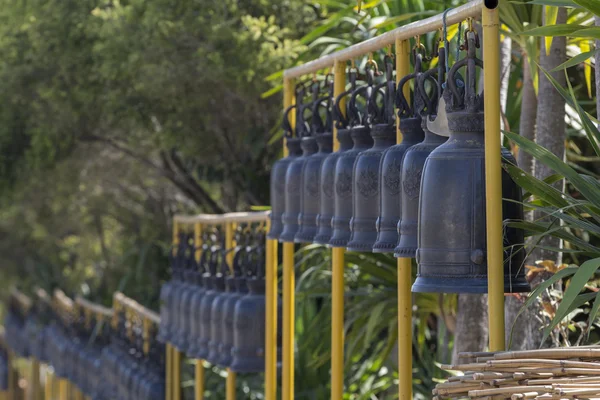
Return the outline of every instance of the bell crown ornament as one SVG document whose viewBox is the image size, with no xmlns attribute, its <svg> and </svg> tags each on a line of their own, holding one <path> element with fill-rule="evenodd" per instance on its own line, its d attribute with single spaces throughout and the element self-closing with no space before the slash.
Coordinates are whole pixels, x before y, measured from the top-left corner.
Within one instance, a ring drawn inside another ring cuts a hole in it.
<svg viewBox="0 0 600 400">
<path fill-rule="evenodd" d="M 412 288 L 413 292 L 487 293 L 486 216 L 485 166 L 483 98 L 477 91 L 476 68 L 483 68 L 483 62 L 476 57 L 477 38 L 475 31 L 467 31 L 467 56 L 452 67 L 449 72 L 444 93 L 450 136 L 449 140 L 432 151 L 426 161 L 423 172 L 419 212 L 418 250 L 416 255 L 418 266 L 417 278 Z M 522 245 L 524 241 L 523 231 L 515 228 L 505 228 L 503 232 L 506 249 L 504 253 L 504 274 L 505 292 L 521 292 L 530 290 L 524 272 Z M 523 215 L 521 190 L 504 170 L 502 176 L 502 205 L 503 219 L 521 219 Z M 516 164 L 508 149 L 499 149 L 505 162 Z M 464 90 L 458 83 L 458 71 L 463 66 L 466 70 Z M 439 202 L 443 198 L 443 207 Z"/>
<path fill-rule="evenodd" d="M 414 72 L 400 79 L 394 100 L 398 108 L 398 116 L 400 123 L 400 129 L 402 133 L 402 142 L 389 147 L 383 154 L 380 167 L 380 209 L 376 224 L 377 234 L 377 240 L 373 247 L 373 252 L 392 252 L 398 241 L 398 234 L 397 225 L 401 215 L 400 200 L 402 184 L 401 173 L 404 155 L 410 147 L 422 141 L 423 137 L 420 113 L 423 107 L 423 101 L 416 95 L 412 96 L 412 105 L 404 95 L 404 89 L 410 82 L 415 81 L 422 68 L 422 57 L 421 53 L 415 53 L 414 62 Z M 389 135 L 393 135 L 394 143 L 396 138 L 395 125 L 389 129 Z M 392 108 L 386 112 L 393 112 L 393 103 Z M 394 119 L 388 117 L 387 121 Z"/>
<path fill-rule="evenodd" d="M 375 65 L 367 70 L 368 82 L 366 91 L 367 103 L 367 110 L 366 121 L 371 127 L 371 136 L 374 142 L 371 148 L 360 153 L 356 159 L 353 169 L 352 179 L 353 189 L 353 213 L 350 223 L 351 236 L 346 246 L 349 251 L 371 252 L 377 239 L 377 222 L 380 212 L 380 199 L 381 195 L 380 182 L 380 174 L 381 162 L 384 151 L 396 143 L 395 117 L 393 108 L 395 95 L 395 83 L 393 77 L 393 61 L 391 57 L 385 56 L 385 81 L 374 86 Z"/>
<path fill-rule="evenodd" d="M 352 180 L 355 161 L 359 154 L 373 146 L 373 139 L 370 134 L 370 127 L 368 126 L 366 106 L 373 91 L 374 77 L 375 73 L 373 69 L 366 69 L 367 81 L 364 85 L 352 89 L 347 104 L 347 122 L 352 142 L 352 147 L 339 156 L 335 167 L 334 182 L 334 210 L 332 220 L 332 233 L 329 245 L 333 247 L 346 247 L 351 235 L 350 223 L 353 213 L 353 193 L 354 189 Z M 364 102 L 358 102 L 362 98 Z M 361 104 L 365 105 L 361 109 Z"/>
<path fill-rule="evenodd" d="M 333 99 L 333 80 L 331 74 L 327 74 L 322 89 L 326 92 L 323 97 L 319 97 L 320 85 L 315 82 L 313 90 L 313 100 L 311 122 L 311 132 L 317 143 L 318 151 L 307 158 L 302 172 L 301 201 L 301 210 L 298 217 L 299 229 L 294 239 L 297 242 L 312 242 L 318 231 L 317 218 L 320 211 L 321 177 L 321 170 L 324 161 L 332 151 L 333 129 L 332 107 Z M 325 117 L 325 124 L 323 121 L 321 112 Z"/>
<path fill-rule="evenodd" d="M 282 220 L 283 229 L 279 236 L 279 241 L 284 242 L 294 242 L 295 237 L 300 227 L 299 222 L 299 216 L 302 211 L 303 185 L 303 172 L 307 159 L 318 151 L 318 147 L 314 136 L 312 136 L 311 125 L 306 121 L 307 113 L 311 112 L 314 102 L 318 100 L 318 83 L 314 81 L 311 92 L 312 96 L 312 101 L 304 104 L 304 99 L 306 95 L 306 84 L 299 85 L 296 90 L 296 135 L 300 140 L 300 145 L 302 150 L 302 154 L 294 159 L 287 167 L 285 178 L 285 205 Z"/>
<path fill-rule="evenodd" d="M 402 258 L 414 258 L 417 250 L 418 214 L 419 201 L 421 188 L 421 178 L 425 162 L 430 153 L 438 146 L 446 141 L 446 137 L 436 135 L 427 129 L 427 121 L 436 114 L 438 102 L 442 92 L 442 86 L 445 79 L 445 47 L 437 50 L 438 60 L 437 67 L 418 74 L 415 79 L 415 96 L 420 99 L 421 104 L 415 111 L 419 113 L 421 118 L 421 127 L 424 133 L 424 139 L 421 143 L 411 146 L 405 153 L 402 164 L 401 177 L 401 219 L 397 225 L 399 238 L 398 243 L 394 251 L 394 256 Z M 426 83 L 429 83 L 430 91 L 427 90 Z"/>
</svg>

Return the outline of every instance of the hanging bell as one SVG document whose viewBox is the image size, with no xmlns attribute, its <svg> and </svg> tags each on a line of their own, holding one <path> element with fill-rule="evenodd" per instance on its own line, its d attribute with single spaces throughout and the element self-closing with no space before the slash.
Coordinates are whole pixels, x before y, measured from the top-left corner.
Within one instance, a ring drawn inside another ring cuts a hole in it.
<svg viewBox="0 0 600 400">
<path fill-rule="evenodd" d="M 213 279 L 213 287 L 216 292 L 216 294 L 212 303 L 210 315 L 210 339 L 208 345 L 209 351 L 206 360 L 213 364 L 216 364 L 220 358 L 220 346 L 223 333 L 221 323 L 224 304 L 229 296 L 229 293 L 225 291 L 225 282 L 226 274 L 230 274 L 228 265 L 225 259 L 225 254 L 231 249 L 226 249 L 224 252 L 223 261 L 219 272 Z"/>
<path fill-rule="evenodd" d="M 327 156 L 331 154 L 333 137 L 332 131 L 333 127 L 331 108 L 332 108 L 333 90 L 333 81 L 328 82 L 329 92 L 327 96 L 316 100 L 313 104 L 311 123 L 311 130 L 316 139 L 318 148 L 318 152 L 307 158 L 302 175 L 301 199 L 301 211 L 298 218 L 300 227 L 295 237 L 295 242 L 313 242 L 318 230 L 317 222 L 317 218 L 320 211 L 321 172 L 322 166 Z M 327 117 L 324 126 L 319 112 L 323 107 Z M 319 89 L 316 82 L 315 95 L 318 96 Z M 327 77 L 325 82 L 327 85 Z"/>
<path fill-rule="evenodd" d="M 253 262 L 256 273 L 247 279 L 248 293 L 240 298 L 236 303 L 234 315 L 234 343 L 232 351 L 233 358 L 230 368 L 233 372 L 244 373 L 255 373 L 264 371 L 265 363 L 264 353 L 265 339 L 265 319 L 266 315 L 265 304 L 265 296 L 264 259 L 264 240 L 258 242 L 256 249 L 253 253 Z"/>
<path fill-rule="evenodd" d="M 220 357 L 217 364 L 223 367 L 230 367 L 232 360 L 232 350 L 234 342 L 234 319 L 235 307 L 239 299 L 248 292 L 246 281 L 245 277 L 241 273 L 243 258 L 249 251 L 241 247 L 236 252 L 233 262 L 234 275 L 230 276 L 226 278 L 226 291 L 230 294 L 224 302 L 221 323 L 222 336 L 219 351 Z"/>
<path fill-rule="evenodd" d="M 420 111 L 423 105 L 419 98 L 413 95 L 414 103 L 411 108 L 402 91 L 406 84 L 414 80 L 421 71 L 422 55 L 416 52 L 414 72 L 402 78 L 399 82 L 397 92 L 393 93 L 393 82 L 389 90 L 394 96 L 398 110 L 398 115 L 400 119 L 400 130 L 402 134 L 402 142 L 387 149 L 383 154 L 380 171 L 381 178 L 380 185 L 380 202 L 379 217 L 377 221 L 377 240 L 373 247 L 373 252 L 382 253 L 392 252 L 398 241 L 397 225 L 400 219 L 401 212 L 400 207 L 400 200 L 402 185 L 401 174 L 403 158 L 409 148 L 423 140 L 424 134 L 421 128 L 421 122 Z M 387 116 L 394 113 L 393 104 L 387 104 Z M 391 67 L 387 67 L 388 75 L 391 75 Z M 391 65 L 392 60 L 388 59 L 386 63 Z M 396 134 L 395 129 L 392 125 L 394 138 Z M 387 120 L 394 121 L 389 116 Z M 388 76 L 388 83 L 392 78 Z"/>
<path fill-rule="evenodd" d="M 357 71 L 353 68 L 350 73 L 350 80 L 351 86 L 349 90 L 339 95 L 334 102 L 332 106 L 332 112 L 337 130 L 337 139 L 339 143 L 339 147 L 338 151 L 332 153 L 327 156 L 323 162 L 320 175 L 321 176 L 320 189 L 320 204 L 319 213 L 317 217 L 317 222 L 318 230 L 313 242 L 320 244 L 329 244 L 333 233 L 332 220 L 335 209 L 334 199 L 336 166 L 339 158 L 346 152 L 352 148 L 353 144 L 348 124 L 347 111 L 343 112 L 340 107 L 340 105 L 345 97 L 351 95 L 356 88 Z"/>
<path fill-rule="evenodd" d="M 161 303 L 160 307 L 161 323 L 158 338 L 162 343 L 170 342 L 172 338 L 172 327 L 175 322 L 174 307 L 174 302 L 173 298 L 175 297 L 180 285 L 180 269 L 183 256 L 185 243 L 183 239 L 183 233 L 179 233 L 178 238 L 179 242 L 177 246 L 174 250 L 175 254 L 171 253 L 168 255 L 171 263 L 172 275 L 172 279 L 161 287 L 160 301 Z"/>
<path fill-rule="evenodd" d="M 214 286 L 220 283 L 215 282 L 219 263 L 219 258 L 222 248 L 221 246 L 214 246 L 211 250 L 210 273 L 204 273 L 203 280 L 206 291 L 201 301 L 199 312 L 200 319 L 199 322 L 199 335 L 196 340 L 197 346 L 194 358 L 201 359 L 206 359 L 209 354 L 209 343 L 211 336 L 212 306 L 213 302 L 219 293 L 218 288 Z"/>
<path fill-rule="evenodd" d="M 202 300 L 206 291 L 204 284 L 204 273 L 208 272 L 208 260 L 210 253 L 211 234 L 209 230 L 205 229 L 202 234 L 202 242 L 200 259 L 198 263 L 196 271 L 194 275 L 195 284 L 189 302 L 188 323 L 185 327 L 186 329 L 187 341 L 186 356 L 193 358 L 198 351 L 197 339 L 200 334 L 201 319 L 200 312 Z"/>
<path fill-rule="evenodd" d="M 368 122 L 372 125 L 371 133 L 374 143 L 371 148 L 360 153 L 355 162 L 352 176 L 353 194 L 353 214 L 350 224 L 351 236 L 347 246 L 348 251 L 371 252 L 377 239 L 377 222 L 380 212 L 380 173 L 381 163 L 384 151 L 396 144 L 396 130 L 393 114 L 393 102 L 395 91 L 395 84 L 392 77 L 393 65 L 390 58 L 386 56 L 386 81 L 376 86 L 369 98 L 367 105 Z M 368 80 L 372 82 L 374 76 L 371 68 Z M 381 97 L 382 101 L 378 104 Z"/>
<path fill-rule="evenodd" d="M 302 180 L 304 167 L 308 158 L 317 152 L 318 148 L 315 137 L 311 136 L 310 130 L 305 121 L 305 112 L 310 109 L 312 103 L 306 104 L 302 104 L 302 100 L 305 94 L 305 89 L 301 86 L 297 92 L 296 106 L 297 116 L 296 120 L 297 124 L 296 131 L 297 137 L 301 139 L 300 145 L 302 150 L 302 155 L 294 159 L 289 165 L 286 172 L 285 185 L 285 209 L 282 216 L 283 230 L 279 237 L 279 242 L 294 242 L 295 236 L 298 232 L 299 228 L 299 217 L 302 210 L 302 202 L 303 194 L 301 191 L 303 184 Z"/>
<path fill-rule="evenodd" d="M 427 121 L 431 118 L 435 119 L 438 104 L 442 91 L 442 84 L 445 79 L 445 49 L 441 47 L 438 51 L 438 63 L 437 68 L 431 69 L 423 73 L 418 74 L 415 84 L 415 97 L 420 99 L 423 106 L 420 111 L 421 117 L 421 126 L 425 135 L 422 143 L 414 145 L 407 150 L 404 156 L 402 164 L 401 181 L 401 220 L 398 224 L 399 241 L 397 246 L 394 250 L 395 257 L 406 258 L 415 258 L 417 249 L 418 212 L 421 184 L 421 179 L 424 165 L 427 158 L 432 151 L 440 145 L 446 142 L 447 137 L 436 135 L 427 128 Z M 426 81 L 432 84 L 431 97 L 427 94 Z"/>
<path fill-rule="evenodd" d="M 273 165 L 270 176 L 271 200 L 271 212 L 270 217 L 271 221 L 270 230 L 267 237 L 272 240 L 277 240 L 283 230 L 282 216 L 285 210 L 285 192 L 286 188 L 285 184 L 286 174 L 289 166 L 293 160 L 301 156 L 302 152 L 300 144 L 301 139 L 293 136 L 293 130 L 289 121 L 289 113 L 297 107 L 293 105 L 284 112 L 283 127 L 285 134 L 285 144 L 288 150 L 287 157 L 280 159 Z"/>
<path fill-rule="evenodd" d="M 470 30 L 467 34 L 467 57 L 455 64 L 449 72 L 444 92 L 450 137 L 447 142 L 434 149 L 425 162 L 419 208 L 419 234 L 417 255 L 418 275 L 412 288 L 413 292 L 488 293 L 486 242 L 486 214 L 485 167 L 483 98 L 476 90 L 476 66 L 483 67 L 483 62 L 476 58 L 476 33 Z M 529 288 L 524 272 L 523 232 L 515 228 L 504 228 L 504 243 L 507 249 L 504 255 L 504 274 L 505 292 L 527 292 Z M 502 173 L 503 219 L 522 219 L 521 191 L 504 170 Z M 466 65 L 466 82 L 464 96 L 459 90 L 456 80 L 457 70 Z M 514 159 L 506 149 L 501 152 L 508 163 L 515 163 Z"/>
<path fill-rule="evenodd" d="M 351 235 L 350 223 L 353 213 L 353 191 L 352 176 L 355 162 L 359 154 L 373 146 L 373 139 L 370 134 L 366 106 L 360 111 L 358 100 L 363 97 L 367 105 L 373 90 L 373 79 L 372 70 L 366 70 L 370 78 L 367 84 L 353 91 L 348 104 L 348 122 L 351 128 L 349 130 L 353 145 L 351 149 L 340 155 L 335 167 L 334 184 L 334 212 L 331 224 L 333 230 L 331 239 L 329 243 L 331 247 L 346 247 Z"/>
<path fill-rule="evenodd" d="M 185 235 L 186 242 L 185 257 L 183 261 L 182 276 L 182 283 L 179 289 L 179 294 L 175 299 L 177 314 L 177 323 L 173 325 L 172 343 L 180 352 L 186 352 L 188 344 L 185 333 L 187 320 L 189 319 L 189 301 L 194 290 L 194 275 L 196 267 L 195 258 L 195 253 L 193 235 Z"/>
</svg>

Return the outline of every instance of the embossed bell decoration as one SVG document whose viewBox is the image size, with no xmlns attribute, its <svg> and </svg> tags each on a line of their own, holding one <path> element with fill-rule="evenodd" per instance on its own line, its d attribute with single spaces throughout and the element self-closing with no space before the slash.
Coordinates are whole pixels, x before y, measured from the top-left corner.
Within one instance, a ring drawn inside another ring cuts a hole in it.
<svg viewBox="0 0 600 400">
<path fill-rule="evenodd" d="M 436 68 L 417 75 L 415 85 L 415 97 L 420 99 L 424 107 L 420 110 L 421 118 L 421 125 L 425 136 L 422 143 L 414 145 L 407 150 L 403 159 L 401 177 L 401 220 L 398 224 L 399 241 L 397 246 L 394 250 L 394 256 L 401 258 L 415 258 L 417 248 L 418 212 L 422 173 L 425 161 L 431 152 L 446 141 L 447 137 L 440 136 L 433 133 L 427 128 L 427 119 L 435 119 L 437 111 L 437 105 L 442 93 L 442 84 L 445 79 L 445 48 L 440 48 L 438 52 L 438 64 Z M 426 88 L 426 82 L 430 82 L 432 95 L 428 96 Z"/>
<path fill-rule="evenodd" d="M 488 289 L 487 275 L 484 150 L 484 123 L 483 100 L 476 90 L 476 67 L 483 67 L 483 62 L 476 58 L 476 33 L 470 30 L 467 34 L 467 57 L 455 64 L 449 72 L 447 79 L 447 87 L 444 91 L 450 136 L 447 142 L 434 149 L 426 160 L 423 172 L 419 216 L 419 226 L 417 260 L 419 266 L 417 278 L 412 288 L 413 292 L 486 293 Z M 522 231 L 514 228 L 504 228 L 505 253 L 504 264 L 505 292 L 529 292 L 529 286 L 525 279 L 523 264 L 523 248 L 524 236 Z M 503 171 L 503 219 L 523 219 L 520 190 L 507 173 Z M 464 96 L 460 92 L 455 80 L 458 69 L 466 65 L 466 82 Z M 515 163 L 514 159 L 506 149 L 501 151 L 507 162 Z"/>
<path fill-rule="evenodd" d="M 247 263 L 248 245 L 238 248 L 234 256 L 233 265 L 234 274 L 227 277 L 225 282 L 226 290 L 229 294 L 223 305 L 223 311 L 221 317 L 221 326 L 222 336 L 219 351 L 220 357 L 216 364 L 223 367 L 230 367 L 232 360 L 232 352 L 234 341 L 234 319 L 235 307 L 238 300 L 248 292 L 245 275 L 244 277 L 242 273 L 242 264 Z"/>
<path fill-rule="evenodd" d="M 328 85 L 328 95 L 319 99 L 313 103 L 311 122 L 311 130 L 316 140 L 318 148 L 318 152 L 307 158 L 303 171 L 301 193 L 302 198 L 301 203 L 301 211 L 298 218 L 300 227 L 295 237 L 295 242 L 312 242 L 318 231 L 317 218 L 320 211 L 321 171 L 323 163 L 327 157 L 332 152 L 333 136 L 332 132 L 333 128 L 332 114 L 333 90 L 333 80 L 328 82 L 326 77 L 325 85 Z M 324 126 L 320 114 L 320 108 L 324 108 L 326 115 L 326 122 Z M 318 95 L 319 87 L 315 81 L 315 94 Z"/>
<path fill-rule="evenodd" d="M 347 110 L 342 111 L 340 105 L 345 97 L 351 95 L 356 88 L 357 71 L 353 68 L 350 72 L 350 80 L 351 86 L 349 90 L 344 92 L 337 97 L 332 105 L 332 111 L 333 117 L 337 130 L 337 139 L 339 143 L 339 147 L 338 151 L 332 153 L 327 156 L 323 162 L 321 169 L 320 196 L 320 207 L 317 222 L 318 230 L 313 242 L 320 244 L 329 244 L 333 232 L 332 225 L 332 220 L 335 209 L 334 199 L 335 183 L 335 172 L 338 159 L 347 151 L 351 149 L 353 145 L 349 127 L 348 114 Z"/>
<path fill-rule="evenodd" d="M 302 210 L 302 194 L 301 190 L 303 186 L 302 180 L 303 176 L 304 166 L 308 158 L 317 152 L 318 148 L 316 140 L 311 134 L 310 128 L 305 121 L 305 111 L 310 111 L 313 103 L 303 104 L 302 101 L 305 95 L 305 90 L 303 86 L 300 86 L 296 94 L 297 113 L 296 134 L 301 140 L 302 155 L 294 159 L 289 165 L 286 172 L 285 185 L 285 209 L 282 216 L 283 230 L 279 237 L 279 242 L 294 242 L 295 236 L 300 228 L 299 223 L 299 217 Z M 318 93 L 313 93 L 313 97 L 316 102 Z"/>
<path fill-rule="evenodd" d="M 211 244 L 211 232 L 206 228 L 202 234 L 202 239 L 201 254 L 194 277 L 195 281 L 195 286 L 189 301 L 189 309 L 188 316 L 189 324 L 185 324 L 188 345 L 186 351 L 186 356 L 193 358 L 198 351 L 198 343 L 197 339 L 200 334 L 201 319 L 200 312 L 202 300 L 205 294 L 206 290 L 204 283 L 204 274 L 209 272 L 209 263 Z"/>
<path fill-rule="evenodd" d="M 282 216 L 285 210 L 285 193 L 286 189 L 285 182 L 287 170 L 292 161 L 303 154 L 300 144 L 301 139 L 297 137 L 293 137 L 293 130 L 289 121 L 289 113 L 296 108 L 295 104 L 284 111 L 283 127 L 285 138 L 285 142 L 288 152 L 288 156 L 279 160 L 272 167 L 270 178 L 270 188 L 271 212 L 270 216 L 271 222 L 270 230 L 267 237 L 272 240 L 277 240 L 283 230 Z"/>
<path fill-rule="evenodd" d="M 212 305 L 215 298 L 219 295 L 220 282 L 216 282 L 217 272 L 221 262 L 223 262 L 221 253 L 223 248 L 220 244 L 211 248 L 211 258 L 209 266 L 210 272 L 203 275 L 203 280 L 206 291 L 201 301 L 199 312 L 199 335 L 196 340 L 197 346 L 194 358 L 201 359 L 206 359 L 209 354 L 209 344 L 211 337 Z"/>
<path fill-rule="evenodd" d="M 398 116 L 400 120 L 400 130 L 402 134 L 402 142 L 387 149 L 383 154 L 380 171 L 380 204 L 379 217 L 377 221 L 377 240 L 373 247 L 373 252 L 381 253 L 392 252 L 398 241 L 397 225 L 400 219 L 401 212 L 400 207 L 400 196 L 402 185 L 401 175 L 402 161 L 408 149 L 423 140 L 424 134 L 421 128 L 421 120 L 420 111 L 422 107 L 422 102 L 420 98 L 413 95 L 413 106 L 409 105 L 403 93 L 404 86 L 415 80 L 421 72 L 422 55 L 415 52 L 415 64 L 413 73 L 402 78 L 399 83 L 395 98 L 395 102 L 398 108 Z M 394 112 L 393 107 L 386 104 L 386 113 Z M 391 72 L 391 67 L 386 69 Z M 392 79 L 388 76 L 388 82 Z M 388 120 L 394 120 L 388 116 Z M 394 140 L 396 133 L 394 128 Z"/>
<path fill-rule="evenodd" d="M 374 141 L 373 147 L 360 153 L 355 162 L 352 178 L 353 184 L 353 214 L 350 224 L 351 236 L 347 246 L 348 251 L 371 252 L 377 239 L 377 222 L 380 212 L 380 169 L 384 151 L 396 144 L 396 130 L 393 109 L 395 94 L 395 84 L 392 77 L 393 69 L 393 63 L 390 57 L 386 57 L 386 81 L 376 86 L 367 104 L 368 121 L 371 125 L 371 135 Z M 382 96 L 382 105 L 377 104 Z"/>
<path fill-rule="evenodd" d="M 334 182 L 334 211 L 331 223 L 333 231 L 329 244 L 333 247 L 346 247 L 351 235 L 350 223 L 353 213 L 353 191 L 352 177 L 355 161 L 359 154 L 373 146 L 373 139 L 370 134 L 366 104 L 368 104 L 373 92 L 374 73 L 373 69 L 367 69 L 368 83 L 352 92 L 347 110 L 350 135 L 352 142 L 352 148 L 340 154 L 335 167 Z M 359 109 L 359 98 L 364 98 L 366 107 Z"/>
<path fill-rule="evenodd" d="M 255 273 L 247 278 L 248 293 L 240 298 L 236 303 L 234 315 L 234 345 L 232 350 L 233 358 L 230 368 L 233 372 L 244 373 L 254 373 L 263 371 L 265 364 L 264 352 L 265 338 L 265 301 L 264 254 L 264 240 L 258 242 L 257 248 L 252 254 L 252 262 Z"/>
</svg>

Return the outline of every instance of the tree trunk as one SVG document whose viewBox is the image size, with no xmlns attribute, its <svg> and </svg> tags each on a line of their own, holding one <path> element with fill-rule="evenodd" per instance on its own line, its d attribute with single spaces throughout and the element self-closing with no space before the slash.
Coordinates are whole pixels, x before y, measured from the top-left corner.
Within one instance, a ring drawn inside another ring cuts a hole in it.
<svg viewBox="0 0 600 400">
<path fill-rule="evenodd" d="M 538 144 L 546 148 L 562 159 L 565 155 L 565 148 L 564 143 L 566 131 L 565 119 L 565 103 L 562 97 L 545 76 L 539 73 L 539 96 L 537 104 L 537 116 L 533 118 L 532 114 L 535 97 L 532 84 L 528 92 L 525 76 L 523 103 L 521 118 L 521 135 L 529 138 L 533 131 L 532 123 L 534 118 L 536 122 L 535 139 Z M 542 336 L 541 324 L 538 316 L 539 312 L 539 306 L 535 305 L 529 308 L 515 321 L 517 315 L 524 302 L 524 298 L 516 297 L 508 297 L 506 304 L 506 330 L 508 334 L 514 325 L 511 349 L 519 350 L 524 349 L 534 349 L 540 347 Z M 566 61 L 566 39 L 562 37 L 554 37 L 549 55 L 546 55 L 544 40 L 541 40 L 540 65 L 544 70 L 548 71 Z M 537 260 L 549 259 L 561 263 L 561 254 L 547 250 L 537 248 L 532 251 L 528 264 L 532 264 Z M 533 159 L 533 175 L 540 180 L 554 173 L 549 168 Z M 521 151 L 518 159 L 522 168 L 528 171 L 532 160 L 530 156 Z M 551 237 L 545 237 L 539 242 L 539 246 L 560 247 L 560 241 Z M 560 7 L 556 24 L 565 23 L 567 15 L 566 9 Z M 565 82 L 564 72 L 560 71 L 552 74 L 559 83 L 564 86 Z M 544 280 L 544 274 L 540 274 L 531 284 L 535 287 Z M 529 72 L 529 64 L 524 61 L 524 75 Z M 534 213 L 535 220 L 544 216 L 540 213 Z M 559 189 L 564 188 L 564 181 L 557 184 Z M 531 97 L 526 99 L 526 95 Z"/>
<path fill-rule="evenodd" d="M 484 351 L 488 344 L 488 323 L 487 300 L 487 295 L 461 294 L 458 297 L 456 327 L 452 363 L 455 364 L 459 362 L 458 355 L 460 352 L 471 351 Z"/>
<path fill-rule="evenodd" d="M 566 132 L 565 115 L 565 101 L 561 95 L 544 75 L 540 72 L 539 83 L 539 92 L 536 129 L 536 143 L 544 147 L 562 160 L 565 156 L 565 136 Z M 540 66 L 544 70 L 549 71 L 566 61 L 566 37 L 554 37 L 550 51 L 547 56 L 544 40 L 541 41 Z M 562 254 L 537 248 L 532 251 L 531 261 L 550 259 L 560 264 L 562 260 Z M 539 179 L 543 179 L 553 174 L 552 170 L 541 163 L 534 160 L 534 176 Z M 560 241 L 550 236 L 545 236 L 538 245 L 556 248 L 560 247 Z M 566 23 L 567 15 L 567 9 L 562 7 L 558 10 L 557 24 Z M 564 70 L 551 73 L 561 86 L 566 86 Z M 564 188 L 564 180 L 555 184 L 559 190 Z M 543 213 L 534 213 L 534 218 L 543 218 Z"/>
<path fill-rule="evenodd" d="M 529 61 L 529 57 L 525 52 L 523 55 L 523 76 L 522 99 L 521 112 L 519 126 L 520 126 L 519 133 L 522 136 L 533 141 L 535 137 L 535 127 L 537 112 L 537 98 L 534 87 Z M 523 150 L 518 152 L 517 160 L 519 167 L 528 173 L 533 174 L 533 159 L 531 155 Z"/>
</svg>

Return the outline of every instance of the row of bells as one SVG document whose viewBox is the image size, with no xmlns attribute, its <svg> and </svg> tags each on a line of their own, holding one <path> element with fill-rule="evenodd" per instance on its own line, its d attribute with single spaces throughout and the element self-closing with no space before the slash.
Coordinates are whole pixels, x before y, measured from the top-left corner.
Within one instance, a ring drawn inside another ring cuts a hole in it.
<svg viewBox="0 0 600 400">
<path fill-rule="evenodd" d="M 107 400 L 111 399 L 126 400 L 164 400 L 165 388 L 164 345 L 160 344 L 153 338 L 149 344 L 148 354 L 144 354 L 143 347 L 143 337 L 141 327 L 136 327 L 131 331 L 134 338 L 133 344 L 124 329 L 124 324 L 120 324 L 118 334 L 114 335 L 110 344 L 102 349 L 100 357 L 104 373 L 103 377 L 106 387 L 101 395 L 93 400 Z"/>
<path fill-rule="evenodd" d="M 254 373 L 264 371 L 265 319 L 265 279 L 262 273 L 255 274 L 239 273 L 235 275 L 226 275 L 229 268 L 223 247 L 203 245 L 203 259 L 214 267 L 205 267 L 198 265 L 194 259 L 194 245 L 191 235 L 181 234 L 177 253 L 172 261 L 173 279 L 161 287 L 161 319 L 158 338 L 163 343 L 170 343 L 190 358 L 201 359 L 221 367 L 226 367 L 237 373 Z M 234 256 L 234 264 L 241 263 L 245 257 L 250 265 L 243 270 L 261 270 L 264 263 L 264 240 L 259 240 L 253 250 L 238 248 Z M 233 271 L 240 269 L 234 266 Z"/>
<path fill-rule="evenodd" d="M 0 349 L 0 391 L 5 391 L 9 389 L 9 368 L 8 355 L 6 351 Z"/>
<path fill-rule="evenodd" d="M 440 49 L 439 67 L 422 73 L 418 54 L 414 73 L 401 79 L 397 87 L 393 81 L 391 60 L 386 62 L 386 82 L 375 84 L 370 74 L 367 84 L 357 87 L 353 75 L 351 89 L 331 101 L 329 112 L 335 114 L 339 151 L 332 152 L 332 129 L 323 132 L 306 130 L 303 112 L 311 107 L 314 116 L 317 104 L 302 104 L 304 92 L 300 90 L 295 105 L 286 110 L 284 121 L 288 156 L 276 162 L 271 173 L 271 229 L 267 237 L 284 242 L 317 243 L 359 252 L 393 253 L 398 258 L 417 258 L 418 274 L 412 290 L 418 292 L 487 293 L 484 121 L 482 96 L 476 93 L 476 66 L 482 66 L 472 44 L 466 57 L 452 66 L 445 84 L 444 50 Z M 523 249 L 524 235 L 521 230 L 507 227 L 504 231 L 505 260 L 504 266 L 505 292 L 529 291 L 523 268 L 524 253 Z M 522 220 L 521 190 L 504 170 L 502 174 L 503 220 Z M 428 129 L 428 121 L 435 121 L 438 102 L 442 94 L 446 103 L 447 131 L 438 136 Z M 404 96 L 403 90 L 413 80 L 414 86 L 412 106 Z M 397 107 L 402 141 L 397 145 L 394 103 Z M 295 134 L 288 121 L 288 115 L 295 107 L 297 127 Z M 507 149 L 501 148 L 503 163 L 517 163 Z M 347 98 L 346 119 L 338 107 L 343 98 Z M 362 97 L 366 106 L 360 111 L 357 99 Z M 464 81 L 458 71 L 464 66 L 467 71 Z"/>
<path fill-rule="evenodd" d="M 66 379 L 74 385 L 85 395 L 94 400 L 163 400 L 165 395 L 164 368 L 164 346 L 157 342 L 154 338 L 150 340 L 148 355 L 143 354 L 142 333 L 140 327 L 133 329 L 134 342 L 130 341 L 125 332 L 125 323 L 121 321 L 119 331 L 113 331 L 107 323 L 96 327 L 94 323 L 90 329 L 82 329 L 80 320 L 78 325 L 73 320 L 67 327 L 56 318 L 47 325 L 40 321 L 39 315 L 22 316 L 9 310 L 5 320 L 7 346 L 20 357 L 26 358 L 31 356 L 42 362 L 52 366 L 55 376 L 60 379 Z M 0 356 L 0 386 L 3 382 L 4 372 Z"/>
</svg>

